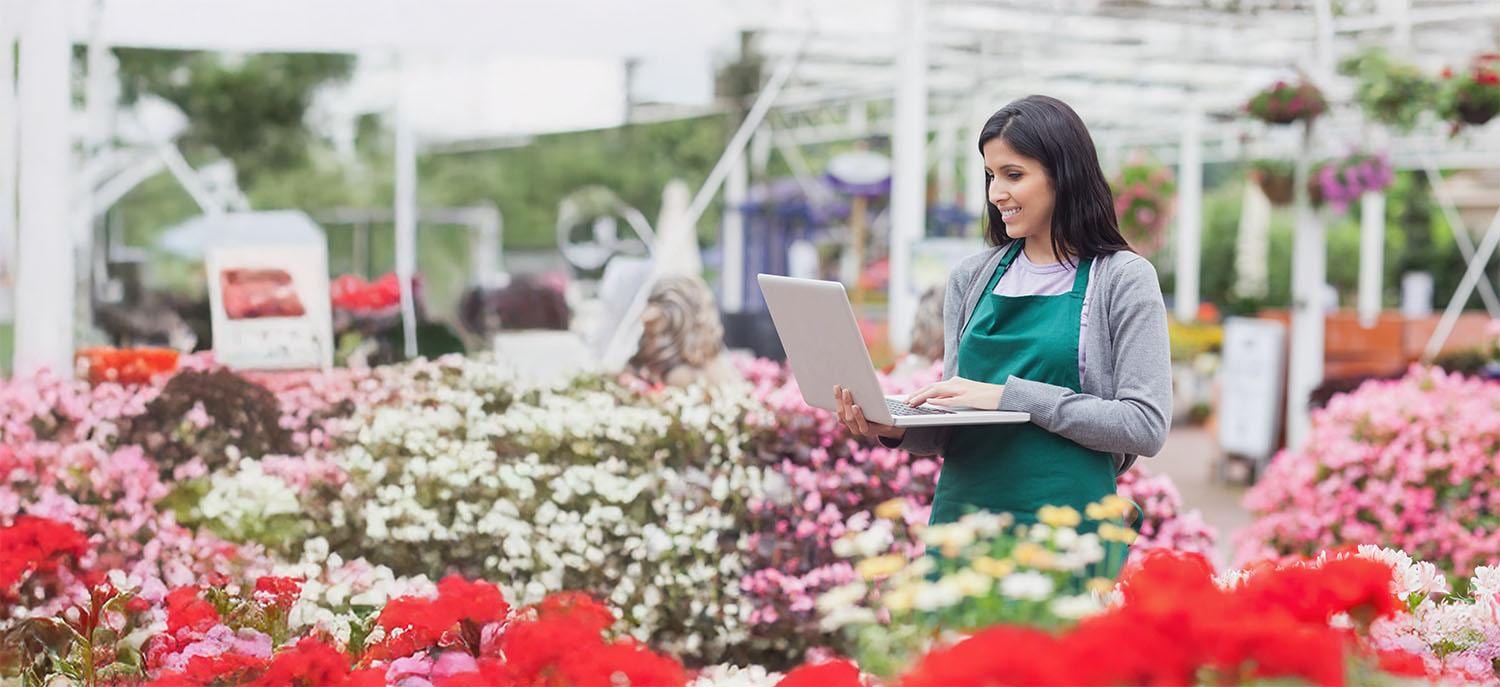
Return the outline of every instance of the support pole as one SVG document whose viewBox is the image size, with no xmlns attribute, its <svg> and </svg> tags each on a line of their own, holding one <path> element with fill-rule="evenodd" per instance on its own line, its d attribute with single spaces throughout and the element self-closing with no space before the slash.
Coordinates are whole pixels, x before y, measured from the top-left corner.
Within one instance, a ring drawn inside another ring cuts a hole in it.
<svg viewBox="0 0 1500 687">
<path fill-rule="evenodd" d="M 17 152 L 14 41 L 15 37 L 10 28 L 15 20 L 15 6 L 0 5 L 0 323 L 9 322 L 13 319 L 15 271 L 17 266 L 16 175 Z M 0 366 L 7 366 L 11 361 L 0 361 Z"/>
<path fill-rule="evenodd" d="M 1323 295 L 1326 278 L 1326 251 L 1325 226 L 1310 206 L 1308 189 L 1312 123 L 1304 122 L 1303 144 L 1298 150 L 1294 179 L 1294 209 L 1296 218 L 1293 251 L 1291 340 L 1287 397 L 1287 418 L 1288 446 L 1294 449 L 1300 445 L 1309 428 L 1308 403 L 1310 393 L 1322 382 L 1323 372 L 1325 321 Z"/>
<path fill-rule="evenodd" d="M 983 163 L 977 151 L 977 142 L 984 123 L 989 114 L 982 100 L 977 96 L 970 105 L 972 128 L 965 130 L 972 133 L 966 139 L 959 142 L 959 158 L 964 175 L 962 204 L 966 211 L 974 213 L 980 218 L 978 223 L 971 223 L 970 228 L 982 226 L 988 205 L 987 190 Z M 965 231 L 965 236 L 971 235 L 971 231 Z"/>
<path fill-rule="evenodd" d="M 71 236 L 68 230 L 72 153 L 68 124 L 71 110 L 70 81 L 71 44 L 68 33 L 67 2 L 40 2 L 33 4 L 21 35 L 18 89 L 19 117 L 19 219 L 17 293 L 26 295 L 16 299 L 15 372 L 23 376 L 47 367 L 62 376 L 72 375 L 75 267 Z"/>
<path fill-rule="evenodd" d="M 1386 200 L 1384 192 L 1366 192 L 1361 196 L 1361 223 L 1358 306 L 1358 314 L 1361 326 L 1367 328 L 1373 327 L 1379 316 L 1382 306 L 1382 282 L 1384 263 L 1385 218 Z"/>
<path fill-rule="evenodd" d="M 722 256 L 722 306 L 725 312 L 742 312 L 744 305 L 745 255 L 745 219 L 742 210 L 748 195 L 748 161 L 741 157 L 731 162 L 724 188 L 723 234 L 721 238 Z"/>
<path fill-rule="evenodd" d="M 1202 111 L 1195 100 L 1189 107 L 1183 126 L 1179 156 L 1176 273 L 1175 314 L 1180 322 L 1193 322 L 1196 318 L 1199 302 L 1199 285 L 1200 281 L 1203 191 L 1202 186 Z"/>
<path fill-rule="evenodd" d="M 909 349 L 916 297 L 911 285 L 910 265 L 912 244 L 925 234 L 926 197 L 925 150 L 928 131 L 927 124 L 926 0 L 902 0 L 896 30 L 903 36 L 897 63 L 898 76 L 895 97 L 894 130 L 892 134 L 893 174 L 890 204 L 889 309 L 888 333 L 893 352 L 902 353 Z"/>
<path fill-rule="evenodd" d="M 937 200 L 940 205 L 956 205 L 958 201 L 957 174 L 957 149 L 958 127 L 954 117 L 948 116 L 943 119 L 937 130 Z"/>
<path fill-rule="evenodd" d="M 395 199 L 394 212 L 395 234 L 395 269 L 400 285 L 401 313 L 404 335 L 404 356 L 409 359 L 417 357 L 415 306 L 412 282 L 416 265 L 416 189 L 417 179 L 415 138 L 410 119 L 405 88 L 405 60 L 398 57 L 402 63 L 398 69 L 401 75 L 398 79 L 395 124 Z"/>
<path fill-rule="evenodd" d="M 1424 170 L 1456 242 L 1465 261 L 1470 262 L 1474 259 L 1475 248 L 1466 223 L 1456 209 L 1456 205 L 1448 193 L 1446 181 L 1430 156 L 1424 159 Z M 1500 299 L 1489 281 L 1480 281 L 1478 285 L 1480 296 L 1490 317 L 1500 319 Z"/>
<path fill-rule="evenodd" d="M 1486 273 L 1486 268 L 1491 257 L 1500 241 L 1500 211 L 1497 211 L 1489 226 L 1475 255 L 1469 260 L 1466 271 L 1425 348 L 1423 359 L 1430 362 L 1441 350 L 1474 290 Z"/>
</svg>

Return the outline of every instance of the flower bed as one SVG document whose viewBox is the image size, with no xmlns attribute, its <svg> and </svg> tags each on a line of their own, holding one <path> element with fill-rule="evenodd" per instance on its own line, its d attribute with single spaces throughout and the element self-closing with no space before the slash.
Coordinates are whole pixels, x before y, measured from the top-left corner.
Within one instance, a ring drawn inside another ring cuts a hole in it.
<svg viewBox="0 0 1500 687">
<path fill-rule="evenodd" d="M 1314 559 L 1215 574 L 1203 556 L 1156 550 L 1129 567 L 1117 588 L 1089 596 L 1055 586 L 1061 558 L 1078 554 L 1080 540 L 1059 548 L 1058 535 L 1072 530 L 1050 528 L 1042 538 L 1022 534 L 987 549 L 1009 548 L 1011 555 L 1001 560 L 983 559 L 936 582 L 918 582 L 934 614 L 962 599 L 965 613 L 988 612 L 988 622 L 969 624 L 956 617 L 937 633 L 920 623 L 892 623 L 885 631 L 927 647 L 911 660 L 824 661 L 793 669 L 779 685 L 837 687 L 886 684 L 927 685 L 1023 684 L 1031 685 L 1236 684 L 1290 681 L 1294 684 L 1394 684 L 1410 678 L 1427 678 L 1447 684 L 1498 684 L 1496 660 L 1500 647 L 1500 568 L 1480 568 L 1468 583 L 1471 597 L 1449 596 L 1446 582 L 1433 564 L 1414 561 L 1401 551 L 1371 547 L 1322 555 Z M 906 613 L 905 587 L 885 585 L 883 598 L 893 617 Z M 941 545 L 953 532 L 927 534 L 928 543 Z M 971 518 L 966 529 L 981 529 L 985 523 Z M 1027 564 L 1016 553 L 1029 545 Z"/>
<path fill-rule="evenodd" d="M 157 594 L 185 585 L 229 583 L 275 573 L 303 579 L 303 595 L 326 599 L 326 605 L 297 612 L 316 617 L 320 632 L 347 643 L 358 610 L 400 594 L 431 592 L 430 581 L 453 573 L 494 582 L 518 605 L 535 604 L 565 589 L 593 594 L 619 618 L 617 631 L 695 666 L 730 661 L 779 669 L 819 647 L 848 649 L 822 631 L 817 595 L 855 578 L 855 568 L 835 551 L 836 542 L 892 498 L 908 503 L 913 524 L 922 520 L 941 463 L 851 439 L 828 413 L 807 408 L 784 366 L 764 361 L 740 361 L 747 383 L 717 390 L 657 388 L 635 379 L 579 378 L 563 388 L 536 388 L 514 382 L 508 367 L 488 358 L 448 358 L 366 370 L 234 375 L 199 357 L 185 357 L 180 374 L 132 387 L 87 384 L 45 376 L 0 385 L 0 474 L 0 527 L 31 515 L 61 522 L 88 537 L 77 569 L 123 574 L 122 586 Z M 1147 509 L 1142 529 L 1157 545 L 1204 551 L 1213 537 L 1188 515 L 1165 480 L 1132 472 L 1120 487 Z M 62 568 L 55 580 L 13 607 L 15 617 L 48 617 L 71 605 L 88 603 L 91 582 Z M 913 389 L 939 375 L 933 368 L 883 382 L 893 391 Z M 891 542 L 890 551 L 910 550 L 911 542 Z"/>
<path fill-rule="evenodd" d="M 1403 549 L 1463 577 L 1477 566 L 1500 558 L 1500 487 L 1494 478 L 1494 458 L 1500 451 L 1500 385 L 1430 368 L 1414 368 L 1400 380 L 1367 382 L 1353 393 L 1337 396 L 1313 415 L 1311 431 L 1302 448 L 1277 455 L 1258 484 L 1244 498 L 1255 519 L 1238 540 L 1240 561 L 1292 555 L 1313 555 L 1322 550 L 1346 544 L 1373 544 Z"/>
</svg>

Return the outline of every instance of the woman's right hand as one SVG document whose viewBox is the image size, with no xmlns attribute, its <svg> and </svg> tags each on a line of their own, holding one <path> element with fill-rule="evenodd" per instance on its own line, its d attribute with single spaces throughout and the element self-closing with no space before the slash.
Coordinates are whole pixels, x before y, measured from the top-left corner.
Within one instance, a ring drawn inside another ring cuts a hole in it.
<svg viewBox="0 0 1500 687">
<path fill-rule="evenodd" d="M 860 406 L 856 404 L 851 391 L 836 384 L 833 389 L 838 408 L 837 413 L 840 420 L 851 433 L 869 438 L 884 437 L 899 440 L 904 437 L 906 430 L 898 427 L 871 422 L 867 420 Z"/>
</svg>

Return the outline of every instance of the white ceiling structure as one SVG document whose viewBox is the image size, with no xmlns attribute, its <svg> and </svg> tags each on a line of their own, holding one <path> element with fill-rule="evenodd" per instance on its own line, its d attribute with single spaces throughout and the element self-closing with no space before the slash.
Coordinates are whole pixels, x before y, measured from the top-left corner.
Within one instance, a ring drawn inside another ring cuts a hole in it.
<svg viewBox="0 0 1500 687">
<path fill-rule="evenodd" d="M 731 207 L 747 186 L 746 149 L 775 150 L 796 159 L 798 146 L 889 135 L 895 164 L 892 198 L 892 283 L 904 283 L 911 244 L 923 233 L 928 157 L 938 157 L 941 199 L 958 198 L 953 161 L 970 153 L 974 132 L 988 114 L 1010 99 L 1039 91 L 1070 101 L 1092 129 L 1107 165 L 1140 146 L 1179 166 L 1178 312 L 1195 303 L 1202 162 L 1257 156 L 1297 157 L 1304 171 L 1310 157 L 1341 154 L 1358 144 L 1389 148 L 1402 167 L 1500 165 L 1500 125 L 1450 137 L 1442 123 L 1428 121 L 1412 135 L 1395 137 L 1365 124 L 1350 99 L 1354 84 L 1333 72 L 1337 60 L 1364 45 L 1382 45 L 1433 72 L 1500 46 L 1500 2 L 1489 0 L 682 0 L 0 0 L 0 48 L 20 37 L 20 82 L 9 82 L 9 50 L 0 50 L 0 132 L 22 131 L 16 148 L 0 135 L 0 237 L 18 220 L 24 250 L 53 266 L 68 263 L 67 251 L 46 233 L 68 223 L 67 182 L 72 178 L 67 121 L 68 44 L 238 51 L 339 52 L 483 60 L 500 56 L 562 60 L 702 59 L 707 67 L 733 49 L 738 31 L 751 31 L 767 66 L 763 91 L 689 211 L 695 221 L 722 185 Z M 1321 378 L 1322 320 L 1309 308 L 1325 270 L 1320 220 L 1300 207 L 1292 398 Z M 1240 116 L 1240 107 L 1257 89 L 1306 73 L 1334 102 L 1307 141 L 1292 127 L 1267 127 Z M 18 314 L 17 366 L 65 363 L 70 359 L 70 308 L 30 304 Z M 415 220 L 415 145 L 411 119 L 396 96 L 397 180 L 398 271 L 409 273 Z M 48 269 L 21 275 L 20 292 L 71 294 L 71 271 Z M 893 342 L 902 349 L 914 298 L 898 288 L 892 294 Z M 744 237 L 733 212 L 723 220 L 726 257 Z M 983 195 L 972 172 L 962 185 L 971 199 Z M 726 280 L 725 299 L 732 306 L 739 296 Z M 8 160 L 19 160 L 20 183 L 15 183 Z"/>
</svg>

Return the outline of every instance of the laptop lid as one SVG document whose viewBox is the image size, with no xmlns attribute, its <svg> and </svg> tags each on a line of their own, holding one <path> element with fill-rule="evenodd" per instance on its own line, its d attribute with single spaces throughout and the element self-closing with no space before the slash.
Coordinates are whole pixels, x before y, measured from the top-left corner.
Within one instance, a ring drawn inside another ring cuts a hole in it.
<svg viewBox="0 0 1500 687">
<path fill-rule="evenodd" d="M 805 401 L 811 406 L 834 412 L 839 409 L 832 393 L 835 384 L 849 389 L 869 420 L 883 424 L 893 424 L 893 419 L 886 407 L 883 393 L 843 285 L 838 282 L 805 279 L 759 274 L 757 278 L 772 318 Z"/>
</svg>

